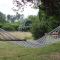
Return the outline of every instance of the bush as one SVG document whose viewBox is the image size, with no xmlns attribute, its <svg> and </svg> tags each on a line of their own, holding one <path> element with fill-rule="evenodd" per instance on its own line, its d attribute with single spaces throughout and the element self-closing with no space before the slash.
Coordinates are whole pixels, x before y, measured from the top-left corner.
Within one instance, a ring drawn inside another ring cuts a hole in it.
<svg viewBox="0 0 60 60">
<path fill-rule="evenodd" d="M 6 26 L 2 26 L 2 30 L 3 29 L 7 31 L 14 31 L 16 29 L 14 27 L 9 25 L 4 25 Z"/>
<path fill-rule="evenodd" d="M 11 24 L 13 23 L 5 23 L 1 28 L 7 31 L 16 31 L 17 30 L 19 25 L 17 24 L 13 24 L 15 23 Z"/>
<path fill-rule="evenodd" d="M 32 26 L 31 32 L 32 32 L 34 38 L 37 39 L 42 37 L 47 31 L 47 25 L 46 27 L 45 23 L 41 22 L 37 23 L 37 22 L 33 25 Z"/>
<path fill-rule="evenodd" d="M 0 28 L 4 25 L 0 23 Z"/>
</svg>

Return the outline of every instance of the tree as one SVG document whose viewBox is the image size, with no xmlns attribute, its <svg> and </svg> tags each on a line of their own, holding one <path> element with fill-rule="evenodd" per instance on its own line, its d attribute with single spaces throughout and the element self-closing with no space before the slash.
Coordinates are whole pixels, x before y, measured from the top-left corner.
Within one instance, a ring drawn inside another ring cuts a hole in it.
<svg viewBox="0 0 60 60">
<path fill-rule="evenodd" d="M 22 31 L 30 31 L 31 26 L 32 24 L 31 20 L 26 19 L 22 21 L 20 27 L 19 25 L 19 30 Z"/>
<path fill-rule="evenodd" d="M 60 0 L 13 0 L 13 4 L 17 7 L 19 7 L 18 10 L 22 8 L 23 10 L 24 6 L 25 4 L 26 6 L 27 2 L 33 3 L 31 4 L 35 4 L 33 5 L 38 7 L 40 5 L 40 6 L 44 6 L 43 7 L 43 8 L 48 15 L 60 15 Z M 41 5 L 39 4 L 41 3 Z M 31 5 L 30 4 L 30 6 L 31 6 Z M 41 8 L 42 8 L 42 7 L 41 7 Z"/>
<path fill-rule="evenodd" d="M 15 6 L 11 9 L 13 9 L 13 11 L 18 12 L 20 9 L 21 12 L 24 11 L 24 7 L 26 6 L 27 7 L 29 5 L 32 9 L 32 7 L 37 8 L 40 3 L 40 0 L 13 0 L 13 5 Z M 30 4 L 28 4 L 28 3 L 29 3 Z"/>
<path fill-rule="evenodd" d="M 33 18 L 33 17 L 29 17 L 32 18 L 32 21 L 34 19 L 34 22 L 36 22 L 33 24 L 33 29 L 32 30 L 33 30 L 33 34 L 38 36 L 37 36 L 34 37 L 38 37 L 39 35 L 38 35 L 40 32 L 42 36 L 47 31 L 48 32 L 60 25 L 60 0 L 41 0 L 41 2 L 39 2 L 40 0 L 21 0 L 21 1 L 17 1 L 17 0 L 14 1 L 16 2 L 16 7 L 20 8 L 18 10 L 22 8 L 22 9 L 24 9 L 24 7 L 26 5 L 27 2 L 30 2 L 35 5 L 34 6 L 36 6 L 39 7 L 39 19 L 40 21 L 39 21 L 39 24 L 35 23 L 38 22 L 38 20 L 36 18 Z M 44 31 L 43 29 L 45 29 L 46 28 L 47 30 Z M 37 3 L 41 3 L 41 4 L 37 4 Z M 38 33 L 38 34 L 35 34 L 35 33 Z M 35 21 L 35 19 L 37 20 Z M 22 4 L 23 3 L 23 4 Z M 36 3 L 36 4 L 35 4 Z M 22 7 L 23 7 L 23 8 Z M 39 26 L 40 26 L 40 27 Z"/>
<path fill-rule="evenodd" d="M 0 23 L 5 23 L 6 22 L 6 18 L 5 13 L 4 15 L 1 11 L 0 13 Z"/>
<path fill-rule="evenodd" d="M 39 7 L 40 10 L 44 11 L 44 12 L 47 16 L 49 18 L 45 18 L 51 21 L 50 22 L 51 24 L 49 25 L 53 28 L 54 27 L 55 28 L 60 25 L 60 0 L 41 0 L 42 3 Z M 40 14 L 40 12 L 38 13 Z M 39 15 L 39 16 L 40 16 L 41 15 Z M 51 17 L 52 17 L 52 18 L 51 19 Z"/>
<path fill-rule="evenodd" d="M 55 16 L 60 15 L 60 0 L 41 0 L 42 4 L 43 5 L 45 10 L 48 15 L 57 15 Z"/>
<path fill-rule="evenodd" d="M 43 20 L 44 18 L 41 20 L 39 20 L 39 16 L 29 16 L 28 19 L 30 19 L 32 22 L 32 26 L 31 30 L 32 34 L 35 39 L 41 38 L 47 31 L 47 26 L 45 21 Z"/>
</svg>

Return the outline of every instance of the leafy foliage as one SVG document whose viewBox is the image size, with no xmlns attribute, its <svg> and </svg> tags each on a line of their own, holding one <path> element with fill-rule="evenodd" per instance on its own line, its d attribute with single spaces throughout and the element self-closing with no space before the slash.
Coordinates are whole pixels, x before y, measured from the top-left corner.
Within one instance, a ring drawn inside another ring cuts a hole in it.
<svg viewBox="0 0 60 60">
<path fill-rule="evenodd" d="M 20 26 L 19 29 L 21 31 L 30 31 L 30 30 L 32 23 L 30 20 L 26 19 L 22 21 Z"/>
<path fill-rule="evenodd" d="M 5 30 L 10 31 L 14 31 L 18 30 L 19 24 L 20 23 L 4 23 L 6 24 L 2 25 L 1 29 L 2 28 Z"/>
<path fill-rule="evenodd" d="M 39 20 L 39 16 L 30 16 L 27 18 L 31 19 L 32 23 L 32 27 L 31 31 L 33 35 L 34 38 L 37 39 L 41 37 L 47 32 L 47 28 L 46 23 L 44 20 Z"/>
<path fill-rule="evenodd" d="M 39 15 L 40 16 L 29 16 L 29 20 L 30 18 L 32 22 L 32 27 L 31 31 L 33 35 L 35 38 L 36 39 L 40 38 L 41 37 L 46 33 L 50 32 L 50 31 L 58 26 L 59 26 L 60 22 L 59 24 L 59 19 L 58 21 L 56 16 L 47 16 L 47 15 L 44 10 L 41 10 L 40 8 Z"/>
</svg>

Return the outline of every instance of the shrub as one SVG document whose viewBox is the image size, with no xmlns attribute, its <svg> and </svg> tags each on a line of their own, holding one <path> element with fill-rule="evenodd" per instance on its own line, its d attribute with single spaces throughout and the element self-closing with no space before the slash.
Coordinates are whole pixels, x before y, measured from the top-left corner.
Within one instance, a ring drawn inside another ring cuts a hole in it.
<svg viewBox="0 0 60 60">
<path fill-rule="evenodd" d="M 9 25 L 4 25 L 6 26 L 2 26 L 2 30 L 3 29 L 7 31 L 14 31 L 16 29 L 14 27 Z"/>
<path fill-rule="evenodd" d="M 41 22 L 37 23 L 36 21 L 36 23 L 32 25 L 32 27 L 31 31 L 33 35 L 34 38 L 37 39 L 43 36 L 45 32 L 46 34 L 47 30 L 47 25 L 46 27 L 45 22 Z"/>
<path fill-rule="evenodd" d="M 0 23 L 0 28 L 4 25 Z"/>
</svg>

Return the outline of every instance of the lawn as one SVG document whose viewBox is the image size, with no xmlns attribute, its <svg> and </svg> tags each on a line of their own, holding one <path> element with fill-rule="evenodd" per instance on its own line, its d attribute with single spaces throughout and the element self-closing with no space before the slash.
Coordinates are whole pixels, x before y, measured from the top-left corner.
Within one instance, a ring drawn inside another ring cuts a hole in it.
<svg viewBox="0 0 60 60">
<path fill-rule="evenodd" d="M 60 42 L 55 44 L 52 44 L 52 45 L 41 48 L 26 48 L 16 45 L 13 44 L 8 42 L 4 42 L 0 41 L 0 60 L 60 60 Z"/>
<path fill-rule="evenodd" d="M 17 31 L 13 32 L 8 32 L 17 38 L 22 39 L 32 40 L 33 38 L 31 33 L 29 32 L 22 32 Z"/>
</svg>

